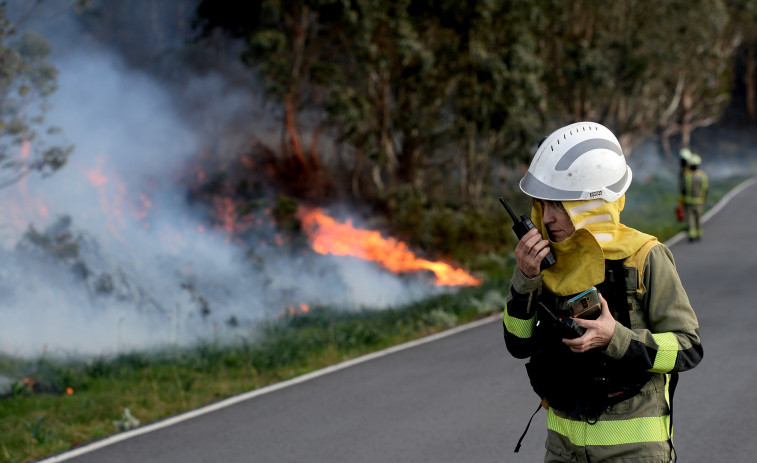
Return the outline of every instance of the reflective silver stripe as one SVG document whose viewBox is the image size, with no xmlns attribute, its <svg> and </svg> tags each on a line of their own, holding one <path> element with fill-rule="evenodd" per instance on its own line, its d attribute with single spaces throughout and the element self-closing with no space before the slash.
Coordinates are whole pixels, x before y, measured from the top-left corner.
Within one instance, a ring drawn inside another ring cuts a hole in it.
<svg viewBox="0 0 757 463">
<path fill-rule="evenodd" d="M 625 185 L 626 184 L 629 173 L 629 168 L 626 168 L 625 174 L 623 176 L 619 181 L 612 185 L 610 185 L 604 188 L 617 193 L 620 193 Z"/>
<path fill-rule="evenodd" d="M 563 190 L 552 187 L 544 183 L 538 179 L 529 171 L 525 175 L 521 181 L 520 186 L 523 191 L 530 196 L 534 197 L 547 199 L 555 201 L 572 200 L 577 200 L 583 194 L 583 190 Z"/>
<path fill-rule="evenodd" d="M 560 158 L 555 167 L 555 171 L 565 171 L 579 158 L 587 152 L 599 149 L 605 149 L 614 152 L 620 156 L 623 156 L 620 146 L 606 139 L 590 139 L 577 144 L 571 148 Z"/>
</svg>

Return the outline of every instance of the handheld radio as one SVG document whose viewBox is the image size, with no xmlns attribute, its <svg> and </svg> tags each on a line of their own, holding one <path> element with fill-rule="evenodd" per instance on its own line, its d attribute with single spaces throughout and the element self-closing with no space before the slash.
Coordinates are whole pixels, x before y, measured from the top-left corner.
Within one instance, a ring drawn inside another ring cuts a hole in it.
<svg viewBox="0 0 757 463">
<path fill-rule="evenodd" d="M 564 338 L 573 339 L 580 337 L 586 332 L 586 329 L 578 325 L 574 319 L 569 317 L 564 317 L 556 315 L 551 311 L 540 301 L 538 303 L 538 308 L 542 308 L 542 313 L 546 314 L 546 319 Z"/>
<path fill-rule="evenodd" d="M 535 228 L 533 222 L 524 214 L 518 219 L 506 202 L 502 196 L 499 200 L 508 212 L 514 224 L 512 228 L 519 240 L 531 229 Z M 557 262 L 551 250 L 550 251 L 541 262 L 540 269 L 544 270 L 552 266 Z"/>
</svg>

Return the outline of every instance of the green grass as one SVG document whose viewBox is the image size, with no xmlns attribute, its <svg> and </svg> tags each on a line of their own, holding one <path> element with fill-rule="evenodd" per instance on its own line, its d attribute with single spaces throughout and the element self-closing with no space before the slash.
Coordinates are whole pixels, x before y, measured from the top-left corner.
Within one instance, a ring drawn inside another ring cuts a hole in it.
<svg viewBox="0 0 757 463">
<path fill-rule="evenodd" d="M 126 407 L 142 425 L 234 395 L 281 381 L 358 356 L 440 331 L 503 310 L 507 283 L 514 261 L 511 255 L 494 255 L 490 253 L 470 261 L 478 262 L 489 276 L 481 286 L 465 288 L 394 309 L 382 310 L 339 311 L 325 307 L 316 307 L 306 314 L 298 314 L 270 322 L 246 339 L 237 339 L 233 344 L 202 344 L 172 351 L 132 352 L 116 356 L 81 360 L 43 358 L 32 361 L 0 356 L 0 371 L 10 378 L 32 378 L 35 384 L 14 381 L 10 395 L 0 398 L 0 462 L 24 462 L 50 455 L 115 433 L 126 428 L 121 421 Z M 656 235 L 664 241 L 683 229 L 683 225 L 675 220 L 674 209 L 678 198 L 668 182 L 649 182 L 631 191 L 621 219 L 628 225 Z M 712 206 L 730 189 L 744 179 L 733 179 L 723 182 L 713 182 L 708 206 Z"/>
<path fill-rule="evenodd" d="M 685 229 L 685 223 L 676 221 L 675 212 L 678 200 L 677 186 L 669 181 L 656 179 L 632 185 L 627 194 L 625 210 L 621 214 L 621 221 L 626 225 L 656 236 L 662 241 L 669 239 L 677 233 Z M 711 181 L 709 194 L 705 206 L 706 210 L 713 207 L 725 194 L 749 177 L 735 177 L 722 180 Z"/>
<path fill-rule="evenodd" d="M 257 333 L 255 342 L 244 340 L 229 345 L 207 344 L 174 351 L 134 352 L 113 357 L 76 361 L 42 359 L 32 362 L 0 357 L 0 371 L 10 372 L 13 377 L 28 377 L 36 380 L 34 387 L 17 381 L 12 395 L 0 399 L 0 462 L 22 462 L 59 452 L 122 430 L 114 422 L 120 420 L 126 407 L 142 425 L 237 394 L 290 378 L 364 354 L 444 330 L 503 309 L 504 299 L 501 289 L 506 287 L 506 282 L 491 280 L 482 285 L 427 299 L 397 309 L 348 312 L 318 306 L 309 312 L 270 322 Z M 66 394 L 66 388 L 73 388 L 73 394 Z"/>
</svg>

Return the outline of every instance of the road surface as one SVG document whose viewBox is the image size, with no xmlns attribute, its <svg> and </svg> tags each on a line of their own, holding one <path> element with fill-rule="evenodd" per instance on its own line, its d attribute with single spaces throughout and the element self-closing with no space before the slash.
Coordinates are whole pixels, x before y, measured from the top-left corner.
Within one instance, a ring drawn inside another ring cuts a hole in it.
<svg viewBox="0 0 757 463">
<path fill-rule="evenodd" d="M 452 332 L 379 354 L 246 395 L 60 454 L 42 461 L 81 463 L 142 463 L 359 462 L 534 462 L 543 461 L 546 419 L 544 410 L 537 414 L 518 454 L 512 452 L 538 402 L 525 377 L 524 361 L 510 358 L 503 343 L 501 321 L 494 317 Z M 690 243 L 678 236 L 669 242 L 680 274 L 699 319 L 705 356 L 698 368 L 682 374 L 675 397 L 675 445 L 682 463 L 722 461 L 741 462 L 757 460 L 757 439 L 753 434 L 757 420 L 754 396 L 757 389 L 757 364 L 755 344 L 757 337 L 757 250 L 757 182 L 750 182 L 708 214 L 702 242 Z"/>
</svg>

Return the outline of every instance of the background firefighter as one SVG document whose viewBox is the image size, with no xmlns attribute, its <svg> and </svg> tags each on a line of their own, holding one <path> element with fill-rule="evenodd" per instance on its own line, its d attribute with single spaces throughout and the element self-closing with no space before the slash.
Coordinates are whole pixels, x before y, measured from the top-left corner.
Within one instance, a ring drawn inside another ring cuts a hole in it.
<svg viewBox="0 0 757 463">
<path fill-rule="evenodd" d="M 684 207 L 685 216 L 689 241 L 700 240 L 703 233 L 701 220 L 708 191 L 708 176 L 701 168 L 702 158 L 698 155 L 690 152 L 686 158 L 687 168 L 683 169 L 681 187 L 681 197 L 680 201 Z"/>
</svg>

